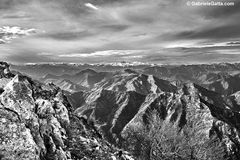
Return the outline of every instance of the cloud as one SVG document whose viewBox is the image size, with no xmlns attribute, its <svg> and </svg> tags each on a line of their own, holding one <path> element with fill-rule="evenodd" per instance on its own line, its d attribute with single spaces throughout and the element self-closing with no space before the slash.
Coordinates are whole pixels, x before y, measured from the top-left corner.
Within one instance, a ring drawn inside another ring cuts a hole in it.
<svg viewBox="0 0 240 160">
<path fill-rule="evenodd" d="M 0 28 L 0 32 L 2 33 L 16 35 L 28 35 L 32 33 L 35 33 L 36 30 L 34 29 L 23 29 L 17 26 L 9 27 L 11 26 L 4 26 Z"/>
<path fill-rule="evenodd" d="M 108 25 L 104 25 L 100 26 L 100 28 L 106 31 L 106 30 L 111 32 L 114 31 L 112 32 L 117 31 L 123 31 L 129 28 L 130 26 L 129 25 L 115 24 L 110 25 L 112 24 Z"/>
<path fill-rule="evenodd" d="M 15 26 L 12 27 L 8 26 L 2 26 L 4 27 L 0 27 L 0 39 L 2 43 L 8 43 L 14 39 L 19 37 L 28 36 L 32 34 L 36 33 L 36 29 L 30 28 L 32 29 L 25 29 Z"/>
<path fill-rule="evenodd" d="M 85 6 L 91 9 L 95 10 L 99 10 L 99 8 L 94 5 L 90 3 L 85 3 Z"/>
<path fill-rule="evenodd" d="M 43 34 L 38 37 L 46 38 L 50 38 L 58 40 L 73 40 L 82 39 L 88 37 L 93 36 L 93 34 L 87 31 L 61 31 L 63 32 L 47 33 Z"/>
<path fill-rule="evenodd" d="M 24 5 L 29 3 L 33 1 L 34 0 L 0 0 L 0 10 L 6 10 L 14 8 L 19 5 L 25 4 Z"/>
<path fill-rule="evenodd" d="M 234 2 L 234 6 L 226 7 L 228 6 L 220 6 L 212 7 L 208 8 L 210 7 L 205 7 L 204 10 L 206 12 L 203 12 L 205 17 L 210 19 L 214 19 L 216 18 L 218 19 L 225 18 L 236 15 L 240 15 L 240 1 L 236 0 L 232 0 L 228 2 Z M 216 0 L 214 1 L 219 1 L 226 2 L 226 0 Z"/>
<path fill-rule="evenodd" d="M 11 54 L 6 56 L 6 60 L 16 63 L 35 63 L 52 62 L 57 62 L 54 58 L 47 56 L 38 54 L 34 54 L 34 51 L 33 53 L 29 53 L 23 52 L 25 53 L 17 54 Z"/>
<path fill-rule="evenodd" d="M 32 17 L 24 12 L 19 11 L 19 12 L 14 13 L 10 13 L 4 14 L 1 16 L 1 18 L 6 19 L 27 19 Z"/>
<path fill-rule="evenodd" d="M 240 45 L 240 41 L 236 41 L 234 42 L 228 42 L 227 45 Z"/>
<path fill-rule="evenodd" d="M 238 44 L 233 42 L 238 42 L 240 38 L 240 22 L 236 20 L 240 18 L 239 8 L 240 6 L 239 1 L 233 0 L 236 6 L 230 7 L 191 7 L 186 5 L 187 0 L 147 0 L 104 0 L 34 0 L 0 0 L 0 11 L 1 25 L 8 26 L 19 26 L 20 31 L 34 28 L 38 31 L 45 31 L 43 32 L 24 34 L 0 33 L 0 56 L 11 61 L 19 62 L 28 61 L 34 62 L 43 61 L 79 62 L 81 61 L 88 62 L 130 60 L 144 61 L 164 63 L 183 62 L 209 61 L 207 55 L 211 61 L 230 60 L 236 57 L 237 50 L 239 50 Z M 3 44 L 8 39 L 12 42 L 8 44 Z M 231 50 L 235 55 L 235 57 L 229 54 Z M 218 58 L 218 54 L 225 58 Z M 228 53 L 226 56 L 224 52 Z"/>
<path fill-rule="evenodd" d="M 104 51 L 99 51 L 91 53 L 81 53 L 67 54 L 59 55 L 59 57 L 74 57 L 72 58 L 77 57 L 95 57 L 110 56 L 124 56 L 128 55 L 137 54 L 144 52 L 144 50 L 106 50 Z"/>
<path fill-rule="evenodd" d="M 13 5 L 14 2 L 11 0 L 0 0 L 0 9 L 8 9 L 12 6 L 10 5 Z"/>
<path fill-rule="evenodd" d="M 218 26 L 214 28 L 205 28 L 198 30 L 184 31 L 176 35 L 176 38 L 183 39 L 217 39 L 236 38 L 240 37 L 240 29 L 239 31 L 240 24 L 228 24 L 230 25 Z"/>
</svg>

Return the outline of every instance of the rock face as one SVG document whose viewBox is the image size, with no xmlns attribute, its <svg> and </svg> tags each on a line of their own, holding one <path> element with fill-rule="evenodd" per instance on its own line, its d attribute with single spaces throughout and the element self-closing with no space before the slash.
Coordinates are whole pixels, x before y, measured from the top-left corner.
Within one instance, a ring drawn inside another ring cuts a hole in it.
<svg viewBox="0 0 240 160">
<path fill-rule="evenodd" d="M 123 152 L 117 148 L 112 146 L 106 141 L 102 137 L 93 124 L 90 124 L 83 118 L 78 117 L 72 113 L 73 108 L 71 107 L 61 89 L 52 84 L 46 85 L 33 80 L 31 78 L 18 74 L 16 75 L 12 74 L 7 63 L 1 63 L 0 73 L 1 77 L 2 88 L 0 95 L 0 159 L 17 160 L 68 160 L 91 159 L 112 159 L 111 157 L 118 159 L 124 158 L 127 160 L 134 159 L 126 152 L 122 153 Z M 121 152 L 121 156 L 118 156 L 118 152 Z"/>
<path fill-rule="evenodd" d="M 5 62 L 0 62 L 0 78 L 9 78 L 15 76 L 10 72 L 9 65 L 9 64 Z"/>
<path fill-rule="evenodd" d="M 66 128 L 69 123 L 68 111 L 64 104 L 64 100 L 63 95 L 59 89 L 52 86 L 41 86 L 27 77 L 20 75 L 15 75 L 3 89 L 4 90 L 0 96 L 0 119 L 2 137 L 0 147 L 1 153 L 5 159 L 44 159 L 42 158 L 51 159 L 68 159 L 70 155 L 65 149 L 64 139 L 66 138 Z"/>
</svg>

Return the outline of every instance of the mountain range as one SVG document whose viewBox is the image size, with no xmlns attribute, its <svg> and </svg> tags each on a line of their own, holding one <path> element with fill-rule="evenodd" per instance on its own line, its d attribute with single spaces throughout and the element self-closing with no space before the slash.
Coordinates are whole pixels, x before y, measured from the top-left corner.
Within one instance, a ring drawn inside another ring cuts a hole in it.
<svg viewBox="0 0 240 160">
<path fill-rule="evenodd" d="M 123 158 L 128 160 L 132 160 L 132 158 L 128 153 L 113 146 L 103 139 L 101 135 L 93 124 L 89 123 L 86 119 L 79 117 L 72 112 L 72 107 L 61 89 L 53 84 L 44 84 L 31 78 L 21 74 L 15 74 L 11 72 L 7 63 L 1 61 L 0 66 L 0 83 L 1 81 L 0 94 L 0 159 L 19 160 L 49 160 L 92 159 L 119 159 Z"/>
<path fill-rule="evenodd" d="M 179 159 L 191 159 L 187 155 L 196 159 L 219 159 L 215 153 L 219 153 L 215 148 L 222 149 L 222 159 L 231 159 L 236 160 L 240 158 L 240 140 L 239 136 L 240 126 L 240 92 L 239 79 L 240 64 L 223 64 L 176 66 L 115 66 L 111 67 L 95 65 L 50 65 L 29 65 L 20 67 L 10 66 L 2 61 L 0 69 L 0 89 L 1 129 L 0 134 L 5 138 L 1 140 L 0 146 L 1 156 L 10 159 L 22 159 L 27 156 L 33 159 L 81 159 L 85 158 L 92 159 L 140 159 L 140 149 L 148 136 L 142 136 L 141 140 L 129 139 L 133 133 L 137 132 L 135 139 L 144 131 L 148 134 L 152 133 L 153 121 L 162 123 L 154 127 L 172 126 L 165 129 L 167 133 L 164 137 L 172 135 L 168 129 L 178 129 L 170 144 L 180 144 L 175 140 L 183 135 L 180 139 L 181 145 L 185 139 L 185 147 L 178 149 L 174 154 L 178 153 Z M 160 157 L 165 155 L 162 151 L 166 141 L 160 141 L 154 146 L 156 135 L 152 135 L 145 150 L 148 154 L 143 159 L 154 159 L 153 157 Z M 153 148 L 161 145 L 159 153 Z M 214 140 L 214 145 L 203 146 Z M 163 129 L 156 134 L 162 135 Z"/>
</svg>

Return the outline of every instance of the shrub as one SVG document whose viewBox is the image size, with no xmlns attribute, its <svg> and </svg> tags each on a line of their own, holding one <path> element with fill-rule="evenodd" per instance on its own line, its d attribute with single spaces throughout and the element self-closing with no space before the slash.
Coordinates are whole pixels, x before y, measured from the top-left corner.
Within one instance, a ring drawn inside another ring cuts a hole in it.
<svg viewBox="0 0 240 160">
<path fill-rule="evenodd" d="M 208 137 L 204 131 L 204 128 L 201 123 L 197 123 L 197 121 L 192 120 L 187 123 L 182 129 L 175 123 L 165 120 L 160 119 L 159 116 L 154 116 L 154 119 L 150 114 L 150 124 L 143 128 L 139 129 L 129 128 L 128 133 L 126 137 L 126 142 L 125 147 L 129 149 L 141 160 L 204 160 L 221 160 L 226 159 L 225 147 L 216 136 Z"/>
</svg>

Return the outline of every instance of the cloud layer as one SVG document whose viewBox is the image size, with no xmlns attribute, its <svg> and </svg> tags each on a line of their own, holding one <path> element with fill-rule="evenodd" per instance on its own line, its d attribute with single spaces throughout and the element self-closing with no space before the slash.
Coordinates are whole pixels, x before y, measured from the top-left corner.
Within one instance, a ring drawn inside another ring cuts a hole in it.
<svg viewBox="0 0 240 160">
<path fill-rule="evenodd" d="M 223 62 L 225 61 L 230 62 L 238 61 L 240 57 L 239 49 L 240 31 L 240 20 L 240 2 L 236 0 L 230 0 L 236 4 L 233 6 L 186 6 L 187 0 L 121 0 L 30 0 L 0 0 L 0 27 L 7 26 L 11 29 L 14 26 L 18 26 L 19 31 L 25 31 L 24 36 L 10 36 L 6 45 L 6 38 L 7 32 L 0 30 L 0 55 L 5 60 L 17 63 L 42 62 L 101 62 L 134 61 L 164 64 Z M 38 31 L 32 34 L 32 28 L 34 28 Z"/>
<path fill-rule="evenodd" d="M 36 30 L 34 29 L 23 29 L 19 27 L 14 26 L 16 27 L 2 26 L 4 27 L 0 27 L 0 43 L 8 43 L 14 39 L 20 37 L 26 36 L 36 33 Z"/>
</svg>

